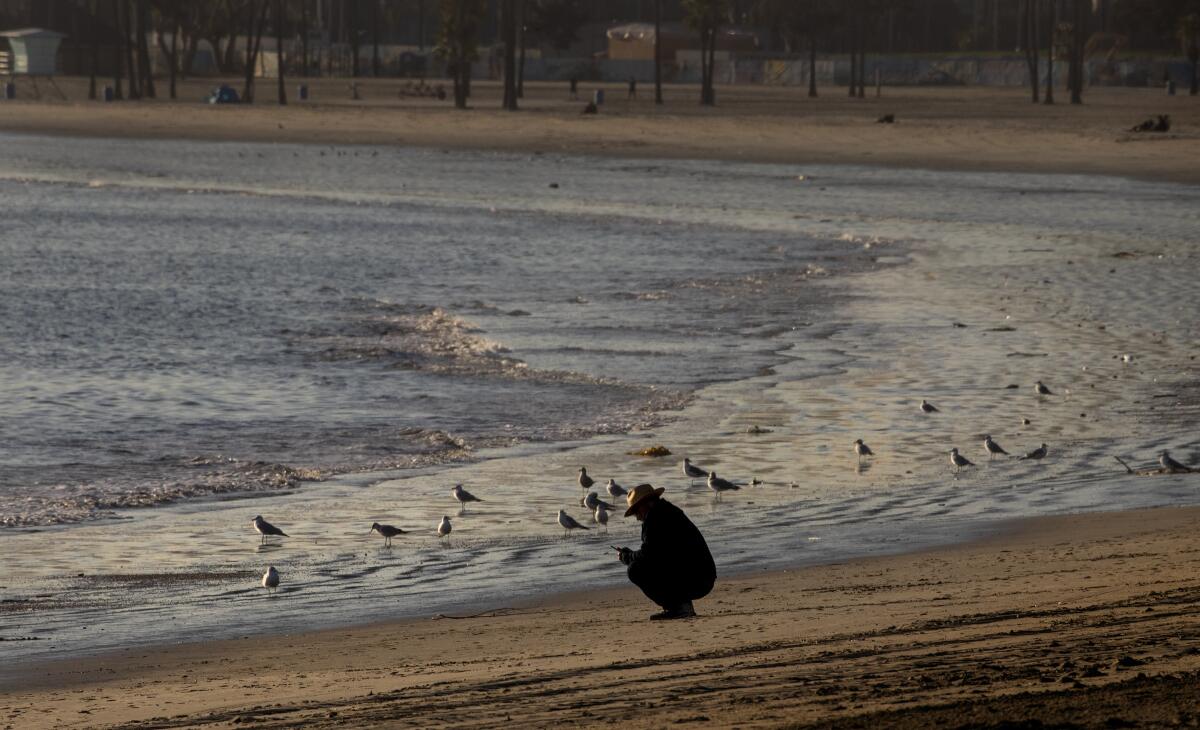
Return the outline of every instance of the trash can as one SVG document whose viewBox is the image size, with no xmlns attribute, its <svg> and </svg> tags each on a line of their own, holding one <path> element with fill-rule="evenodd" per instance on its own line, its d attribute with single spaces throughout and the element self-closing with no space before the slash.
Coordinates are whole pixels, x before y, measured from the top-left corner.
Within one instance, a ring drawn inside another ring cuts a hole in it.
<svg viewBox="0 0 1200 730">
<path fill-rule="evenodd" d="M 300 101 L 304 101 L 308 100 L 308 86 L 305 84 L 299 84 L 297 91 L 297 96 Z"/>
<path fill-rule="evenodd" d="M 112 86 L 106 85 L 103 89 L 103 101 L 108 102 L 112 102 L 114 99 L 114 91 Z"/>
<path fill-rule="evenodd" d="M 16 98 L 16 88 L 14 83 L 10 81 L 4 84 L 4 99 L 11 100 Z"/>
<path fill-rule="evenodd" d="M 597 106 L 601 106 L 604 102 L 604 93 L 605 93 L 603 89 L 595 89 L 593 96 L 593 103 Z"/>
</svg>

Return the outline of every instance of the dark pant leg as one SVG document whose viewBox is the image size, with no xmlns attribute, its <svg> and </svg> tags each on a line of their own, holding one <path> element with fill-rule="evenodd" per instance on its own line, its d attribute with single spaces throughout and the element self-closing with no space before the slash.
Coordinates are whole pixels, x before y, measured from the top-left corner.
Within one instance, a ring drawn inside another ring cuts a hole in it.
<svg viewBox="0 0 1200 730">
<path fill-rule="evenodd" d="M 671 609 L 675 608 L 685 601 L 690 600 L 686 589 L 679 585 L 676 579 L 665 571 L 654 571 L 643 569 L 636 564 L 629 567 L 628 574 L 631 581 L 640 588 L 649 599 L 665 609 Z"/>
</svg>

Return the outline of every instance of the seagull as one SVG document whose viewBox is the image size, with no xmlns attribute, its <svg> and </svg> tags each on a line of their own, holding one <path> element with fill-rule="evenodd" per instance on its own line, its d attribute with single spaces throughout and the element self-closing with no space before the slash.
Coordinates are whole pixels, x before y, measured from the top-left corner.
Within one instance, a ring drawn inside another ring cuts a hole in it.
<svg viewBox="0 0 1200 730">
<path fill-rule="evenodd" d="M 582 505 L 590 511 L 594 511 L 597 506 L 602 506 L 606 509 L 615 511 L 616 508 L 612 505 L 599 499 L 597 492 L 589 492 L 585 497 Z"/>
<path fill-rule="evenodd" d="M 722 492 L 732 490 L 740 490 L 740 486 L 729 481 L 718 477 L 714 470 L 708 473 L 707 485 L 716 495 L 718 500 Z"/>
<path fill-rule="evenodd" d="M 448 516 L 443 516 L 437 528 L 437 531 L 439 538 L 448 537 L 452 530 L 452 525 Z"/>
<path fill-rule="evenodd" d="M 1037 380 L 1034 386 L 1035 390 L 1038 395 L 1053 395 L 1052 391 L 1049 390 L 1048 387 L 1043 384 L 1041 380 Z"/>
<path fill-rule="evenodd" d="M 574 529 L 581 529 L 585 530 L 590 529 L 581 524 L 563 510 L 560 509 L 558 513 L 558 524 L 563 527 L 565 531 L 564 535 L 569 535 L 570 531 Z"/>
<path fill-rule="evenodd" d="M 261 581 L 264 588 L 273 593 L 277 590 L 280 582 L 280 577 L 278 572 L 274 566 L 269 566 L 267 570 L 263 575 Z"/>
<path fill-rule="evenodd" d="M 484 501 L 464 489 L 461 484 L 456 484 L 451 492 L 452 496 L 460 503 L 460 513 L 466 511 L 466 504 L 470 502 L 480 502 Z"/>
<path fill-rule="evenodd" d="M 1172 458 L 1167 450 L 1163 450 L 1160 454 L 1159 459 L 1159 463 L 1163 470 L 1169 473 L 1190 473 L 1194 470 L 1178 462 Z"/>
<path fill-rule="evenodd" d="M 586 468 L 581 466 L 579 470 L 578 484 L 580 485 L 582 489 L 586 491 L 594 485 L 594 480 L 586 474 Z"/>
<path fill-rule="evenodd" d="M 940 410 L 936 407 L 931 404 L 926 400 L 922 399 L 920 405 L 920 409 L 925 413 L 931 413 L 940 412 Z"/>
<path fill-rule="evenodd" d="M 290 537 L 279 528 L 269 523 L 259 515 L 253 519 L 252 523 L 254 527 L 262 536 L 261 544 L 265 544 L 267 536 L 277 535 L 286 537 Z"/>
<path fill-rule="evenodd" d="M 975 465 L 965 457 L 961 455 L 956 447 L 950 450 L 950 459 L 951 463 L 955 468 L 956 475 L 962 467 L 971 466 Z"/>
<path fill-rule="evenodd" d="M 403 530 L 390 525 L 386 525 L 378 523 L 373 523 L 369 532 L 376 532 L 385 538 L 385 547 L 391 547 L 392 538 L 397 535 L 406 534 Z"/>
<path fill-rule="evenodd" d="M 854 442 L 854 449 L 860 461 L 865 456 L 872 456 L 874 455 L 871 449 L 864 443 L 862 439 L 856 439 Z"/>
<path fill-rule="evenodd" d="M 611 477 L 607 482 L 606 489 L 609 495 L 614 498 L 618 498 L 627 494 L 627 490 L 618 484 Z"/>
<path fill-rule="evenodd" d="M 684 476 L 694 481 L 696 479 L 706 478 L 710 475 L 708 472 L 693 465 L 691 463 L 689 458 L 684 458 L 682 465 L 682 469 Z"/>
<path fill-rule="evenodd" d="M 1023 460 L 1028 459 L 1039 460 L 1043 458 L 1047 455 L 1047 446 L 1044 442 L 1040 447 L 1028 452 L 1018 458 Z"/>
<path fill-rule="evenodd" d="M 600 525 L 607 531 L 607 525 L 609 520 L 609 516 L 605 504 L 602 502 L 596 505 L 593 515 L 593 518 L 596 523 Z"/>
<path fill-rule="evenodd" d="M 989 454 L 989 460 L 998 454 L 1009 455 L 999 444 L 992 439 L 991 435 L 985 435 L 983 443 L 984 447 Z"/>
</svg>

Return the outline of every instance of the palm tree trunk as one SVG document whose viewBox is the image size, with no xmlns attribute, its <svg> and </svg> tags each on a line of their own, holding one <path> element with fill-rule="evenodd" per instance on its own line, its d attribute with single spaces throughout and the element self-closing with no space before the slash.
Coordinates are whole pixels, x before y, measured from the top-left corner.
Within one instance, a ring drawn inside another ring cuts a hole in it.
<svg viewBox="0 0 1200 730">
<path fill-rule="evenodd" d="M 283 45 L 284 5 L 283 0 L 275 0 L 275 11 L 274 15 L 276 42 L 277 64 L 278 96 L 278 103 L 283 106 L 288 104 L 285 83 L 284 60 Z"/>
<path fill-rule="evenodd" d="M 122 36 L 121 8 L 122 0 L 112 0 L 113 24 L 117 31 L 117 38 L 114 47 L 115 53 L 114 62 L 114 100 L 124 100 L 122 79 L 123 73 L 122 69 L 124 52 Z"/>
<path fill-rule="evenodd" d="M 818 96 L 815 69 L 817 54 L 816 33 L 810 33 L 809 38 L 810 43 L 809 54 L 809 85 L 808 96 L 814 98 Z"/>
<path fill-rule="evenodd" d="M 1049 0 L 1050 10 L 1050 18 L 1048 54 L 1048 72 L 1044 103 L 1048 105 L 1054 104 L 1054 75 L 1055 53 L 1055 33 L 1058 20 L 1057 11 L 1057 4 L 1058 0 Z"/>
<path fill-rule="evenodd" d="M 655 101 L 656 105 L 662 105 L 663 101 L 661 77 L 662 52 L 661 43 L 661 32 L 662 0 L 654 0 L 654 18 L 655 30 L 654 63 Z"/>
</svg>

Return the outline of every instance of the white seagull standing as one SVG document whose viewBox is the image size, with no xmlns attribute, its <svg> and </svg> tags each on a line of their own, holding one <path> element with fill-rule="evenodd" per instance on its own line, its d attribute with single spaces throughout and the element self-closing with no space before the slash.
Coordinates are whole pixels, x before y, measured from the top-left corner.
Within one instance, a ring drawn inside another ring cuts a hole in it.
<svg viewBox="0 0 1200 730">
<path fill-rule="evenodd" d="M 1166 471 L 1170 473 L 1190 473 L 1194 470 L 1173 459 L 1167 450 L 1163 450 L 1160 454 L 1159 461 L 1160 466 Z"/>
<path fill-rule="evenodd" d="M 593 519 L 597 524 L 601 525 L 606 532 L 609 519 L 609 515 L 604 503 L 602 502 L 596 505 L 593 515 Z"/>
<path fill-rule="evenodd" d="M 256 530 L 262 537 L 261 544 L 265 544 L 267 537 L 276 535 L 286 537 L 290 537 L 279 528 L 271 524 L 258 515 L 252 520 L 252 524 Z"/>
<path fill-rule="evenodd" d="M 962 467 L 970 466 L 974 466 L 974 463 L 969 460 L 964 456 L 961 455 L 956 446 L 950 450 L 950 460 L 955 469 L 956 475 Z"/>
<path fill-rule="evenodd" d="M 872 456 L 874 455 L 871 449 L 865 444 L 861 438 L 854 441 L 854 450 L 860 461 L 864 456 Z"/>
<path fill-rule="evenodd" d="M 701 479 L 706 478 L 710 475 L 707 471 L 695 466 L 691 463 L 689 458 L 684 458 L 681 468 L 685 477 L 689 478 L 694 483 L 694 479 Z"/>
<path fill-rule="evenodd" d="M 934 406 L 924 399 L 923 398 L 920 404 L 920 409 L 925 413 L 931 413 L 940 412 L 938 408 Z"/>
<path fill-rule="evenodd" d="M 984 436 L 983 444 L 989 455 L 989 461 L 996 455 L 1010 455 L 998 443 L 993 440 L 990 434 Z"/>
<path fill-rule="evenodd" d="M 390 547 L 393 536 L 404 534 L 403 530 L 394 526 L 377 523 L 373 523 L 368 534 L 372 532 L 376 532 L 385 538 L 385 547 Z"/>
<path fill-rule="evenodd" d="M 480 502 L 484 501 L 464 489 L 461 484 L 456 484 L 451 492 L 452 496 L 460 503 L 460 513 L 465 512 L 467 503 L 472 502 Z"/>
<path fill-rule="evenodd" d="M 740 486 L 722 478 L 718 478 L 716 471 L 710 471 L 708 475 L 707 484 L 708 488 L 714 492 L 718 501 L 723 491 L 740 490 Z"/>
<path fill-rule="evenodd" d="M 1038 395 L 1053 395 L 1053 392 L 1049 390 L 1047 386 L 1042 383 L 1043 382 L 1039 380 L 1035 382 L 1034 389 Z"/>
<path fill-rule="evenodd" d="M 437 528 L 437 532 L 440 538 L 444 538 L 448 537 L 452 530 L 452 525 L 448 516 L 443 516 Z"/>
<path fill-rule="evenodd" d="M 557 519 L 558 524 L 564 528 L 564 535 L 569 535 L 570 531 L 576 529 L 581 529 L 585 530 L 590 529 L 581 524 L 563 510 L 560 508 Z"/>
<path fill-rule="evenodd" d="M 606 489 L 609 495 L 614 498 L 618 498 L 627 494 L 627 490 L 615 482 L 615 480 L 610 478 L 607 482 Z"/>
<path fill-rule="evenodd" d="M 276 591 L 280 583 L 280 577 L 278 572 L 274 566 L 269 566 L 267 570 L 263 575 L 260 583 L 271 593 Z"/>
<path fill-rule="evenodd" d="M 598 505 L 603 505 L 606 509 L 615 511 L 616 508 L 612 505 L 599 499 L 597 492 L 589 492 L 585 497 L 582 505 L 590 511 L 594 511 Z"/>
<path fill-rule="evenodd" d="M 1044 458 L 1047 454 L 1047 445 L 1043 442 L 1041 446 L 1019 457 L 1019 459 L 1024 460 L 1028 459 L 1037 460 Z"/>
<path fill-rule="evenodd" d="M 587 475 L 586 468 L 581 466 L 579 470 L 578 483 L 583 490 L 585 491 L 589 489 L 594 485 L 594 481 L 591 477 Z"/>
</svg>

